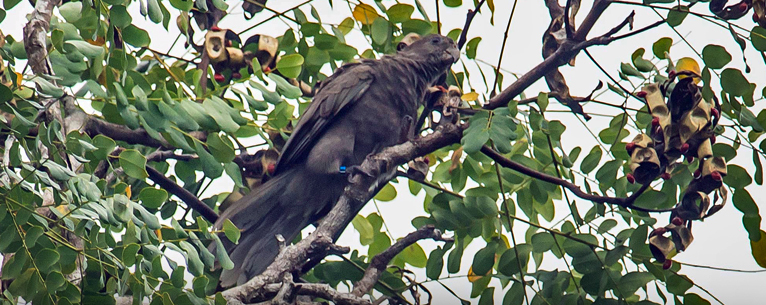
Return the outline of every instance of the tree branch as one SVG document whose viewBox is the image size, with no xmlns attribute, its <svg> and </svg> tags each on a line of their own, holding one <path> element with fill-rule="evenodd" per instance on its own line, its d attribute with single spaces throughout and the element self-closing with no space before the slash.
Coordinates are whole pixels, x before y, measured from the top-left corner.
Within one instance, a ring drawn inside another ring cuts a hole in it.
<svg viewBox="0 0 766 305">
<path fill-rule="evenodd" d="M 481 152 L 488 156 L 496 162 L 504 167 L 510 168 L 530 177 L 561 186 L 567 188 L 580 198 L 596 202 L 611 204 L 620 206 L 643 212 L 671 212 L 675 208 L 663 209 L 649 209 L 635 206 L 633 204 L 638 197 L 649 187 L 649 184 L 642 185 L 640 189 L 628 197 L 611 197 L 592 194 L 587 193 L 581 190 L 580 187 L 566 180 L 562 179 L 534 170 L 507 158 L 487 146 L 483 146 Z"/>
<path fill-rule="evenodd" d="M 475 10 L 468 10 L 465 23 L 458 40 L 457 45 L 457 49 L 462 49 L 466 42 L 468 30 L 470 26 L 475 15 L 479 12 L 481 7 L 486 0 L 481 0 L 476 6 Z"/>
<path fill-rule="evenodd" d="M 204 203 L 196 196 L 187 190 L 183 188 L 152 167 L 150 166 L 145 166 L 150 179 L 152 180 L 164 189 L 179 198 L 190 207 L 199 213 L 213 224 L 218 218 L 218 214 L 211 208 Z"/>
<path fill-rule="evenodd" d="M 30 20 L 23 29 L 24 43 L 25 50 L 27 54 L 29 66 L 35 74 L 52 75 L 52 71 L 48 62 L 47 43 L 47 32 L 49 28 L 53 8 L 62 0 L 40 0 L 35 3 L 35 8 L 31 15 Z"/>
<path fill-rule="evenodd" d="M 420 240 L 427 239 L 432 239 L 438 241 L 452 241 L 452 239 L 443 237 L 441 231 L 437 229 L 432 225 L 426 225 L 411 233 L 404 237 L 388 248 L 374 257 L 366 270 L 362 279 L 355 283 L 352 294 L 361 297 L 370 291 L 378 281 L 380 277 L 387 268 L 389 262 L 406 248 Z"/>
<path fill-rule="evenodd" d="M 507 105 L 510 100 L 520 94 L 527 88 L 546 74 L 552 71 L 557 67 L 564 65 L 580 51 L 585 48 L 594 44 L 595 40 L 588 44 L 584 44 L 585 38 L 592 28 L 594 24 L 611 2 L 611 0 L 596 0 L 582 24 L 574 34 L 573 39 L 566 39 L 560 43 L 559 48 L 552 54 L 531 70 L 520 77 L 516 81 L 490 100 L 484 107 L 486 109 L 495 109 Z"/>
</svg>

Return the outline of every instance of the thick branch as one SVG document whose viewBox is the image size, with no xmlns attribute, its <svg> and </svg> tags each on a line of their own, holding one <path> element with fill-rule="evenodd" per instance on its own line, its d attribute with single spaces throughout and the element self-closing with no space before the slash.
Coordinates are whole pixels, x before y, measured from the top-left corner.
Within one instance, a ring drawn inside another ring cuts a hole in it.
<svg viewBox="0 0 766 305">
<path fill-rule="evenodd" d="M 502 166 L 515 170 L 527 176 L 567 188 L 580 198 L 596 202 L 611 204 L 620 206 L 643 212 L 669 212 L 674 210 L 673 208 L 667 209 L 660 209 L 656 210 L 639 207 L 632 205 L 635 201 L 649 186 L 648 184 L 644 185 L 630 196 L 624 198 L 603 196 L 587 193 L 581 190 L 580 187 L 566 180 L 559 178 L 534 170 L 507 158 L 487 146 L 483 146 L 480 151 Z"/>
<path fill-rule="evenodd" d="M 320 222 L 317 228 L 313 233 L 296 244 L 285 248 L 277 257 L 273 263 L 260 275 L 255 277 L 244 284 L 224 291 L 223 295 L 229 302 L 247 302 L 254 299 L 262 298 L 266 294 L 265 285 L 279 282 L 284 273 L 296 270 L 319 249 L 327 248 L 332 242 L 332 236 L 343 230 L 345 226 L 353 217 L 354 208 L 364 203 L 372 197 L 377 190 L 377 186 L 382 186 L 387 180 L 377 176 L 358 179 L 365 174 L 357 173 L 345 190 L 339 201 L 328 214 Z M 437 149 L 459 142 L 465 125 L 446 125 L 437 129 L 434 133 L 402 144 L 387 148 L 375 155 L 368 157 L 360 166 L 362 172 L 375 172 L 383 162 L 389 170 L 377 172 L 383 178 L 390 178 L 395 172 L 395 167 L 419 156 L 425 155 Z"/>
<path fill-rule="evenodd" d="M 449 240 L 443 237 L 441 232 L 432 225 L 426 225 L 416 231 L 409 234 L 396 242 L 396 243 L 374 257 L 366 270 L 364 275 L 360 281 L 356 282 L 352 293 L 357 296 L 361 297 L 370 291 L 378 281 L 380 277 L 387 268 L 389 262 L 406 248 L 420 240 L 427 239 L 433 239 L 439 241 Z"/>
<path fill-rule="evenodd" d="M 29 66 L 35 74 L 51 75 L 52 73 L 47 59 L 48 55 L 46 47 L 47 34 L 53 9 L 61 0 L 40 0 L 35 3 L 35 8 L 31 15 L 30 21 L 25 26 L 23 32 L 25 50 L 27 54 Z"/>
<path fill-rule="evenodd" d="M 149 178 L 159 185 L 164 189 L 179 198 L 190 207 L 199 213 L 209 221 L 213 223 L 219 218 L 216 212 L 204 203 L 196 196 L 180 186 L 155 169 L 147 165 L 146 169 L 149 175 Z"/>
<path fill-rule="evenodd" d="M 109 137 L 117 141 L 123 141 L 130 144 L 137 144 L 152 147 L 167 149 L 175 149 L 167 141 L 154 139 L 142 128 L 131 130 L 125 126 L 104 121 L 92 116 L 88 116 L 87 121 L 82 131 L 92 137 L 101 134 Z M 191 135 L 200 140 L 203 140 L 207 137 L 201 132 L 190 132 Z"/>
</svg>

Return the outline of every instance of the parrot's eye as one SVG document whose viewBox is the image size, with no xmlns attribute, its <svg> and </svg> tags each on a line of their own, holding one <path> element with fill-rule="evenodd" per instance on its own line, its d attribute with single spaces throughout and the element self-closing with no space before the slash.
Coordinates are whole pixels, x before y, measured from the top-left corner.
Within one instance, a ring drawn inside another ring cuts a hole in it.
<svg viewBox="0 0 766 305">
<path fill-rule="evenodd" d="M 435 37 L 433 37 L 431 41 L 432 44 L 438 44 L 441 40 L 441 38 L 437 36 Z"/>
</svg>

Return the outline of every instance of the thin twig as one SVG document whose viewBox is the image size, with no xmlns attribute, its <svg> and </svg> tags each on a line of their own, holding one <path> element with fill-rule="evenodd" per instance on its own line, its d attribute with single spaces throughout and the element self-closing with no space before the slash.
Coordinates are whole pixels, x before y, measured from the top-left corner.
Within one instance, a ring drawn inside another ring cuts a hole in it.
<svg viewBox="0 0 766 305">
<path fill-rule="evenodd" d="M 475 15 L 480 11 L 481 7 L 485 2 L 487 0 L 481 0 L 476 6 L 474 10 L 469 9 L 466 16 L 466 20 L 458 40 L 457 45 L 457 49 L 462 49 L 466 42 L 468 30 L 470 26 Z"/>
<path fill-rule="evenodd" d="M 191 193 L 168 178 L 166 176 L 150 166 L 145 166 L 150 179 L 156 183 L 161 187 L 170 193 L 176 196 L 210 222 L 214 223 L 218 218 L 217 213 L 203 202 L 195 195 Z"/>
<path fill-rule="evenodd" d="M 634 206 L 633 203 L 649 186 L 649 184 L 645 184 L 638 190 L 628 197 L 611 197 L 592 194 L 587 193 L 581 190 L 580 187 L 566 180 L 551 176 L 545 173 L 534 170 L 507 158 L 487 146 L 482 146 L 481 152 L 505 167 L 515 170 L 530 177 L 554 184 L 567 188 L 580 198 L 596 202 L 611 204 L 620 206 L 643 212 L 669 212 L 674 210 L 673 208 L 665 209 L 650 209 Z"/>
</svg>

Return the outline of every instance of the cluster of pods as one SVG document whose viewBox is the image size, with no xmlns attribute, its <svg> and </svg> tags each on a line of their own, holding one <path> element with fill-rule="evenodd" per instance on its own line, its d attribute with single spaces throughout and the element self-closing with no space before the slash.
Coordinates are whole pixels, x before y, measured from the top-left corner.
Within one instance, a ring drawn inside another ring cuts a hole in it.
<svg viewBox="0 0 766 305">
<path fill-rule="evenodd" d="M 723 178 L 728 174 L 724 158 L 713 154 L 712 146 L 715 142 L 716 136 L 714 129 L 720 117 L 720 106 L 715 98 L 710 102 L 702 97 L 698 73 L 690 71 L 675 72 L 671 71 L 666 82 L 646 84 L 636 95 L 644 99 L 653 118 L 647 134 L 639 134 L 631 142 L 626 144 L 626 149 L 631 157 L 630 164 L 631 173 L 625 176 L 630 183 L 648 184 L 659 178 L 671 180 L 677 164 L 684 162 L 691 165 L 697 158 L 699 166 L 693 173 L 693 178 L 685 189 L 680 201 L 671 212 L 669 224 L 655 229 L 649 234 L 649 243 L 652 255 L 668 269 L 672 264 L 669 258 L 688 247 L 693 239 L 691 232 L 691 221 L 707 218 L 722 208 L 728 194 L 723 185 Z M 718 201 L 720 195 L 723 199 L 721 204 L 711 205 L 710 192 L 714 192 L 714 203 Z"/>
</svg>

